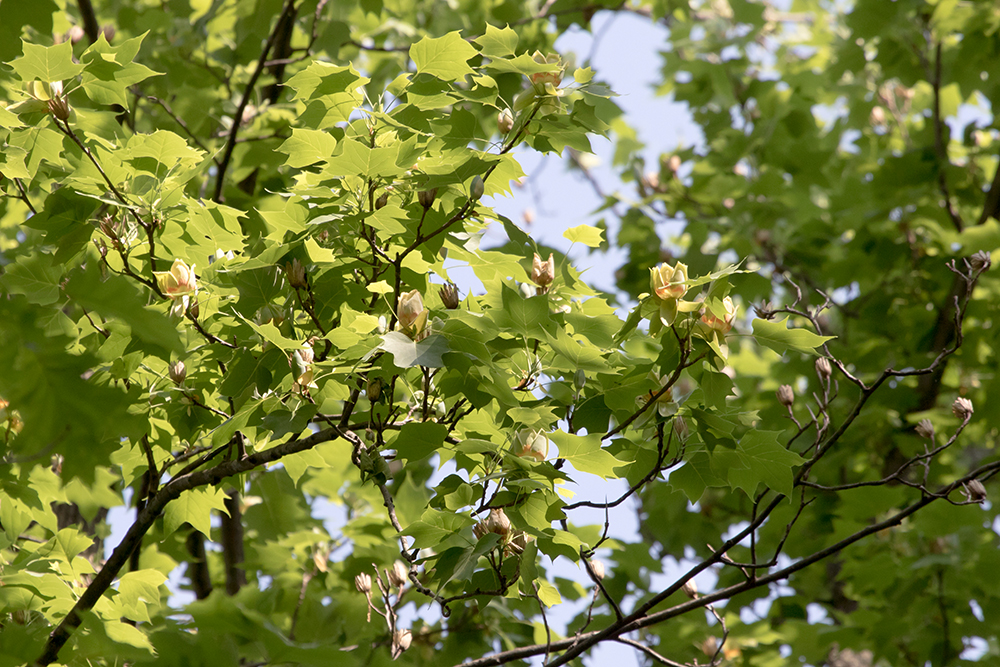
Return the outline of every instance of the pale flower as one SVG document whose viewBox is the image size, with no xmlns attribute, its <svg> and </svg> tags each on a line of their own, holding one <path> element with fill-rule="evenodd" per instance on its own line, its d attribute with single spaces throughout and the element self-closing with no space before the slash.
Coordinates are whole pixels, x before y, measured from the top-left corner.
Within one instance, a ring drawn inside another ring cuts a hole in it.
<svg viewBox="0 0 1000 667">
<path fill-rule="evenodd" d="M 173 299 L 191 294 L 197 294 L 198 289 L 196 276 L 194 271 L 195 265 L 188 266 L 182 259 L 175 259 L 169 272 L 153 272 L 160 290 L 167 297 Z"/>
<path fill-rule="evenodd" d="M 557 65 L 561 65 L 557 71 L 539 72 L 529 75 L 532 83 L 540 92 L 545 90 L 547 83 L 557 87 L 563 78 L 564 68 L 561 63 L 561 59 L 559 55 L 555 54 L 544 55 L 536 50 L 532 57 L 534 61 L 540 64 Z"/>
<path fill-rule="evenodd" d="M 532 458 L 539 462 L 543 461 L 547 458 L 549 447 L 549 439 L 545 434 L 539 431 L 531 430 L 522 430 L 517 434 L 518 446 L 516 452 L 517 456 L 524 458 Z"/>
<path fill-rule="evenodd" d="M 401 295 L 399 301 L 397 309 L 397 318 L 402 330 L 413 339 L 418 340 L 425 328 L 429 312 L 425 309 L 419 290 L 413 290 Z"/>
<path fill-rule="evenodd" d="M 724 312 L 723 318 L 715 315 L 710 311 L 706 309 L 700 320 L 710 328 L 718 331 L 723 334 L 727 333 L 732 329 L 735 318 L 737 312 L 737 308 L 730 297 L 726 296 L 722 303 Z"/>
<path fill-rule="evenodd" d="M 684 263 L 678 263 L 672 268 L 667 262 L 650 269 L 651 277 L 651 290 L 661 299 L 678 299 L 684 296 L 687 290 L 685 283 L 688 279 L 688 269 Z"/>
<path fill-rule="evenodd" d="M 543 288 L 549 285 L 553 282 L 555 273 L 555 267 L 554 258 L 551 252 L 547 261 L 543 261 L 539 255 L 535 253 L 533 259 L 532 271 L 530 278 L 536 285 Z"/>
</svg>

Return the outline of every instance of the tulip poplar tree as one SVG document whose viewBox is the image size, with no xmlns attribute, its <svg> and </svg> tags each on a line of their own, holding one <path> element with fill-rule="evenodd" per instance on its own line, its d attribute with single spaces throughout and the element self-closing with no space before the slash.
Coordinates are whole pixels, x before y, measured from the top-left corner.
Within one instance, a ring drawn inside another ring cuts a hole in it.
<svg viewBox="0 0 1000 667">
<path fill-rule="evenodd" d="M 644 665 L 948 665 L 998 661 L 997 436 L 1000 390 L 996 350 L 1000 287 L 989 254 L 1000 246 L 999 15 L 992 2 L 668 0 L 435 1 L 431 0 L 4 0 L 0 5 L 0 432 L 0 665 L 433 665 L 580 664 L 602 643 L 626 644 Z M 705 140 L 689 149 L 664 146 L 656 166 L 601 73 L 556 51 L 557 37 L 615 11 L 667 27 L 659 92 L 687 105 Z M 619 184 L 601 190 L 602 207 L 564 235 L 579 250 L 625 249 L 614 294 L 593 288 L 565 255 L 490 208 L 524 174 L 518 160 L 532 152 L 562 157 L 600 186 L 583 159 L 598 136 L 611 138 Z M 608 530 L 616 513 L 634 511 L 639 531 L 630 539 Z M 109 541 L 108 511 L 125 517 L 122 536 Z M 448 276 L 470 266 L 475 284 Z"/>
</svg>

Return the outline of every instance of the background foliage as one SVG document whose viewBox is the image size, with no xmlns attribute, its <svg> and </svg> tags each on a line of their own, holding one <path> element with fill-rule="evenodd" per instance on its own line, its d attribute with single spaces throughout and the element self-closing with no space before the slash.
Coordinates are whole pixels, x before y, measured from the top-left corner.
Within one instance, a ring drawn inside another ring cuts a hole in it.
<svg viewBox="0 0 1000 667">
<path fill-rule="evenodd" d="M 0 189 L 0 371 L 4 448 L 0 477 L 0 664 L 442 664 L 498 665 L 530 659 L 564 665 L 603 641 L 627 643 L 648 663 L 939 665 L 997 661 L 998 571 L 995 488 L 998 393 L 993 322 L 1000 300 L 988 258 L 1000 245 L 1000 132 L 992 111 L 999 101 L 1000 15 L 992 2 L 746 2 L 393 2 L 4 0 L 0 5 Z M 599 70 L 554 55 L 558 35 L 602 12 L 628 12 L 668 26 L 659 92 L 686 103 L 704 136 L 704 149 L 668 150 L 654 166 Z M 528 151 L 565 155 L 585 176 L 593 136 L 612 138 L 619 182 L 590 220 L 565 236 L 597 253 L 615 245 L 627 250 L 614 295 L 593 290 L 563 254 L 542 246 L 487 205 L 524 175 L 517 160 Z M 635 540 L 609 539 L 599 515 L 636 509 Z M 108 508 L 134 507 L 127 536 L 104 553 Z M 172 604 L 166 578 L 180 567 L 196 602 Z M 468 265 L 479 282 L 439 293 L 451 270 Z M 563 634 L 551 621 L 574 600 L 582 610 Z M 713 590 L 696 592 L 689 581 L 703 571 L 716 575 Z M 502 247 L 480 247 L 488 225 L 506 233 Z M 558 573 L 569 565 L 588 573 L 585 586 Z M 324 521 L 331 503 L 342 508 L 343 522 Z"/>
</svg>

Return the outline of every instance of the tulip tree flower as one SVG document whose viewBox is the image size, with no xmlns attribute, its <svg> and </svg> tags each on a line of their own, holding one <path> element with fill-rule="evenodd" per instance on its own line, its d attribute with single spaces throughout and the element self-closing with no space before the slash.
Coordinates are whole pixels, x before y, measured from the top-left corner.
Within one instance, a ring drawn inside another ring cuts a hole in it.
<svg viewBox="0 0 1000 667">
<path fill-rule="evenodd" d="M 503 109 L 498 113 L 497 122 L 499 131 L 503 134 L 507 134 L 514 128 L 514 119 L 513 115 L 509 109 Z"/>
<path fill-rule="evenodd" d="M 422 297 L 418 289 L 401 294 L 397 308 L 397 317 L 401 329 L 412 339 L 419 340 L 425 336 L 425 331 L 428 315 L 428 310 L 424 308 Z"/>
<path fill-rule="evenodd" d="M 728 333 L 732 328 L 737 312 L 737 308 L 733 302 L 731 297 L 726 296 L 722 302 L 722 312 L 706 307 L 705 311 L 700 320 L 711 329 L 717 331 L 722 334 Z"/>
<path fill-rule="evenodd" d="M 547 261 L 543 261 L 539 255 L 535 253 L 533 259 L 533 263 L 530 278 L 535 284 L 541 288 L 546 288 L 553 282 L 555 273 L 555 266 L 553 254 L 551 252 Z"/>
<path fill-rule="evenodd" d="M 532 430 L 523 430 L 517 434 L 518 447 L 516 451 L 517 456 L 524 458 L 532 458 L 539 462 L 543 461 L 547 458 L 549 447 L 549 439 L 544 433 Z"/>
<path fill-rule="evenodd" d="M 194 271 L 195 265 L 188 266 L 182 259 L 175 259 L 169 272 L 153 272 L 162 293 L 169 298 L 174 299 L 192 294 L 196 295 L 198 290 L 196 277 Z"/>
<path fill-rule="evenodd" d="M 686 265 L 678 262 L 674 268 L 667 263 L 663 263 L 656 267 L 650 269 L 651 279 L 651 290 L 661 299 L 678 299 L 684 296 L 687 290 L 685 283 L 688 279 L 688 269 Z"/>
<path fill-rule="evenodd" d="M 668 263 L 664 263 L 650 269 L 650 287 L 652 291 L 660 301 L 659 308 L 660 319 L 664 325 L 671 326 L 675 322 L 678 312 L 689 312 L 695 306 L 688 302 L 682 302 L 681 298 L 687 293 L 688 267 L 682 263 L 677 263 L 673 268 Z"/>
</svg>

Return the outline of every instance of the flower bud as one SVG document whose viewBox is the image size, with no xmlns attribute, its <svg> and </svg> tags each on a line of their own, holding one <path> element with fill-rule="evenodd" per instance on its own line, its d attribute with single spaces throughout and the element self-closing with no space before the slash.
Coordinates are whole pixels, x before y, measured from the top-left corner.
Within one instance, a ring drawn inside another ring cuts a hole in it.
<svg viewBox="0 0 1000 667">
<path fill-rule="evenodd" d="M 832 368 L 829 360 L 823 357 L 819 357 L 815 363 L 815 368 L 818 376 L 825 381 L 830 379 L 832 372 Z"/>
<path fill-rule="evenodd" d="M 688 279 L 688 268 L 682 263 L 677 263 L 674 268 L 665 262 L 658 266 L 650 269 L 651 277 L 651 289 L 659 299 L 678 299 L 684 296 L 687 290 L 685 283 Z"/>
<path fill-rule="evenodd" d="M 578 391 L 582 391 L 586 384 L 586 374 L 583 369 L 579 369 L 574 376 L 574 386 Z"/>
<path fill-rule="evenodd" d="M 497 534 L 504 538 L 511 534 L 512 527 L 511 522 L 502 509 L 491 509 L 490 514 L 487 520 L 483 522 L 487 531 Z"/>
<path fill-rule="evenodd" d="M 184 363 L 180 360 L 171 363 L 168 368 L 168 374 L 171 380 L 177 385 L 182 385 L 186 377 L 186 369 Z"/>
<path fill-rule="evenodd" d="M 503 109 L 498 113 L 497 122 L 498 128 L 501 134 L 508 134 L 513 129 L 514 123 L 514 118 L 512 112 L 508 109 Z"/>
<path fill-rule="evenodd" d="M 354 579 L 357 590 L 362 593 L 368 595 L 372 589 L 372 581 L 370 576 L 366 573 L 363 573 L 356 575 Z"/>
<path fill-rule="evenodd" d="M 700 320 L 709 327 L 724 334 L 729 332 L 732 328 L 735 317 L 737 312 L 737 308 L 730 297 L 726 296 L 723 301 L 724 316 L 720 318 L 706 310 Z"/>
<path fill-rule="evenodd" d="M 430 208 L 433 204 L 435 200 L 437 192 L 437 188 L 431 188 L 431 189 L 420 191 L 418 194 L 418 202 L 426 209 Z"/>
<path fill-rule="evenodd" d="M 200 314 L 200 308 L 199 303 L 197 299 L 192 299 L 188 308 L 188 312 L 193 318 L 197 319 Z"/>
<path fill-rule="evenodd" d="M 983 484 L 978 479 L 972 479 L 963 486 L 969 499 L 975 502 L 980 503 L 984 502 L 987 498 L 987 493 Z"/>
<path fill-rule="evenodd" d="M 536 253 L 534 253 L 532 270 L 530 278 L 534 283 L 540 287 L 545 287 L 549 285 L 553 282 L 555 273 L 554 255 L 550 253 L 548 260 L 543 262 L 540 256 Z"/>
<path fill-rule="evenodd" d="M 598 580 L 602 580 L 605 578 L 606 572 L 604 563 L 600 560 L 594 559 L 590 561 L 590 567 L 593 574 Z"/>
<path fill-rule="evenodd" d="M 197 280 L 194 272 L 195 264 L 188 267 L 182 259 L 175 259 L 169 272 L 153 272 L 162 293 L 169 298 L 173 299 L 190 294 L 197 294 Z"/>
<path fill-rule="evenodd" d="M 795 399 L 793 390 L 790 385 L 781 385 L 777 392 L 777 398 L 782 405 L 789 408 L 794 404 Z"/>
<path fill-rule="evenodd" d="M 523 430 L 518 433 L 517 437 L 519 445 L 516 451 L 517 456 L 524 458 L 532 458 L 539 462 L 544 461 L 547 457 L 549 446 L 549 439 L 544 433 L 532 430 Z"/>
<path fill-rule="evenodd" d="M 417 339 L 425 328 L 428 315 L 428 311 L 424 307 L 419 289 L 402 294 L 397 307 L 397 319 L 402 330 L 412 338 Z"/>
<path fill-rule="evenodd" d="M 379 210 L 387 205 L 389 196 L 389 192 L 385 192 L 377 198 L 375 202 L 375 209 Z"/>
<path fill-rule="evenodd" d="M 932 422 L 928 419 L 922 419 L 915 428 L 916 432 L 920 437 L 933 440 L 935 435 L 935 430 Z"/>
<path fill-rule="evenodd" d="M 400 560 L 396 560 L 393 565 L 392 569 L 388 571 L 388 578 L 390 585 L 401 589 L 407 583 L 409 570 L 407 566 Z"/>
<path fill-rule="evenodd" d="M 456 284 L 449 282 L 440 288 L 439 295 L 443 303 L 447 309 L 452 310 L 457 309 L 460 304 L 460 298 Z"/>
<path fill-rule="evenodd" d="M 697 599 L 698 595 L 698 590 L 695 581 L 692 579 L 690 579 L 683 584 L 682 589 L 683 593 L 690 599 Z"/>
<path fill-rule="evenodd" d="M 971 400 L 959 396 L 954 402 L 952 406 L 952 411 L 955 416 L 964 421 L 969 419 L 974 412 Z"/>
<path fill-rule="evenodd" d="M 81 26 L 75 25 L 68 30 L 66 37 L 72 44 L 76 44 L 85 37 L 85 31 Z"/>
<path fill-rule="evenodd" d="M 293 288 L 308 288 L 308 285 L 305 268 L 302 264 L 299 259 L 295 258 L 290 263 L 286 263 L 285 268 L 286 277 Z"/>
<path fill-rule="evenodd" d="M 384 384 L 383 379 L 375 377 L 368 380 L 366 388 L 366 395 L 370 402 L 377 402 L 381 397 Z"/>
<path fill-rule="evenodd" d="M 470 188 L 470 199 L 474 201 L 481 199 L 484 194 L 485 186 L 483 178 L 477 174 L 472 180 Z"/>
<path fill-rule="evenodd" d="M 412 633 L 408 630 L 398 630 L 393 633 L 391 652 L 393 660 L 398 659 L 402 653 L 410 647 L 412 640 Z"/>
</svg>

